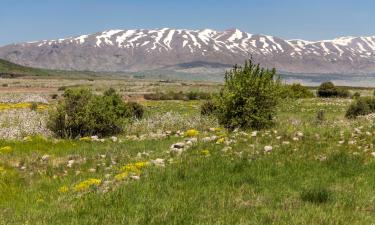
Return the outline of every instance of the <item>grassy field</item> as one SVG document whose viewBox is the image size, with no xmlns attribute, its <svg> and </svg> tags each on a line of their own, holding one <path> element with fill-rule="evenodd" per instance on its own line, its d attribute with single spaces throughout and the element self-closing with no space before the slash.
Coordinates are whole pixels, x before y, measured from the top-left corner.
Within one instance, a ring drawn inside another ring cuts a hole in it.
<svg viewBox="0 0 375 225">
<path fill-rule="evenodd" d="M 216 119 L 201 117 L 199 111 L 200 101 L 140 101 L 146 108 L 146 118 L 128 125 L 124 133 L 116 138 L 94 141 L 88 138 L 80 140 L 59 140 L 47 135 L 39 136 L 37 131 L 12 140 L 8 139 L 0 140 L 0 224 L 181 224 L 375 224 L 375 179 L 374 126 L 372 116 L 355 120 L 345 120 L 344 115 L 351 99 L 314 99 L 286 100 L 280 105 L 276 126 L 269 130 L 228 133 L 217 126 Z M 318 120 L 316 116 L 319 110 L 324 110 L 325 120 Z M 26 109 L 11 108 L 11 103 L 6 104 L 12 109 L 2 109 L 2 113 Z M 183 149 L 170 149 L 177 143 L 184 145 Z M 44 109 L 38 109 L 35 114 L 45 114 Z M 32 118 L 27 114 L 24 119 Z"/>
</svg>

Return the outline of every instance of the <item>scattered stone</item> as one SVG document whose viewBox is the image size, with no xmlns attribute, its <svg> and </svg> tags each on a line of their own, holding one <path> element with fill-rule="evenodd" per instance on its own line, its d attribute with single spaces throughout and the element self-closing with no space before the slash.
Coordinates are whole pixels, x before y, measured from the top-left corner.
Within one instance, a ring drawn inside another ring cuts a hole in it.
<svg viewBox="0 0 375 225">
<path fill-rule="evenodd" d="M 43 161 L 48 161 L 50 159 L 50 155 L 43 155 L 41 159 Z"/>
<path fill-rule="evenodd" d="M 113 142 L 117 142 L 118 140 L 118 138 L 114 136 L 112 136 L 111 139 Z"/>
<path fill-rule="evenodd" d="M 90 168 L 88 171 L 92 173 L 95 173 L 96 171 L 96 169 L 94 168 Z"/>
<path fill-rule="evenodd" d="M 130 178 L 136 180 L 140 180 L 140 177 L 135 175 L 131 176 L 130 177 Z"/>
<path fill-rule="evenodd" d="M 160 158 L 158 158 L 154 160 L 150 160 L 152 161 L 150 162 L 156 166 L 163 167 L 165 167 L 165 160 Z"/>
<path fill-rule="evenodd" d="M 181 142 L 177 143 L 176 143 L 171 146 L 171 148 L 181 149 L 185 147 L 185 143 Z"/>
<path fill-rule="evenodd" d="M 256 137 L 258 132 L 259 131 L 254 131 L 251 133 L 251 137 Z"/>
<path fill-rule="evenodd" d="M 271 152 L 273 149 L 273 147 L 271 146 L 265 146 L 264 149 L 265 152 Z"/>
<path fill-rule="evenodd" d="M 75 162 L 75 160 L 71 159 L 73 160 L 69 160 L 67 164 L 67 167 L 71 168 Z"/>
</svg>

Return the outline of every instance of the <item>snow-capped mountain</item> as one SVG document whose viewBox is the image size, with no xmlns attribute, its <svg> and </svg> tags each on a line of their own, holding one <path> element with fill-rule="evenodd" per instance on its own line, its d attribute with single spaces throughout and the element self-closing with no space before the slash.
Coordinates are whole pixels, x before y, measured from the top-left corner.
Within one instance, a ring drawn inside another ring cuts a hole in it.
<svg viewBox="0 0 375 225">
<path fill-rule="evenodd" d="M 280 71 L 296 73 L 331 73 L 354 74 L 369 74 L 375 73 L 375 36 L 369 37 L 344 37 L 331 40 L 318 41 L 314 42 L 301 40 L 285 40 L 271 36 L 256 34 L 251 34 L 235 29 L 227 30 L 222 32 L 209 29 L 199 30 L 171 29 L 166 28 L 153 30 L 140 29 L 134 30 L 110 30 L 99 33 L 64 39 L 54 40 L 48 40 L 11 45 L 0 47 L 0 57 L 23 65 L 52 69 L 104 71 L 139 71 L 157 69 L 195 70 L 193 68 L 225 68 L 236 63 L 240 64 L 251 56 L 258 62 L 267 67 L 275 67 Z"/>
</svg>

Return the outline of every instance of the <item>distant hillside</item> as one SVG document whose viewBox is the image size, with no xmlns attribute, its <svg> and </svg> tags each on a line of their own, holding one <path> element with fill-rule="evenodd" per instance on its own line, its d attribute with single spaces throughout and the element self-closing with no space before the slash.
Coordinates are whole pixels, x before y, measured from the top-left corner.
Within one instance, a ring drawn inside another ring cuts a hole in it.
<svg viewBox="0 0 375 225">
<path fill-rule="evenodd" d="M 28 76 L 49 76 L 50 74 L 46 70 L 33 68 L 29 67 L 22 66 L 2 59 L 0 59 L 0 76 L 2 77 L 7 76 L 11 77 Z"/>
</svg>

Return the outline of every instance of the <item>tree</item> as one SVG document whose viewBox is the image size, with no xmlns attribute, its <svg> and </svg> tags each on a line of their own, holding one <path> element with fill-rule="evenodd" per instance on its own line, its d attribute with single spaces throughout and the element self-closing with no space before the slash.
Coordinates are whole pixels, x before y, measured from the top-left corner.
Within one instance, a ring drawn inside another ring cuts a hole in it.
<svg viewBox="0 0 375 225">
<path fill-rule="evenodd" d="M 260 129 L 272 126 L 274 122 L 273 120 L 276 113 L 276 108 L 279 99 L 280 85 L 279 79 L 275 79 L 276 71 L 275 69 L 270 70 L 263 68 L 261 68 L 259 64 L 254 64 L 251 58 L 250 60 L 246 61 L 243 67 L 234 66 L 233 69 L 225 73 L 225 83 L 219 94 L 213 99 L 216 106 L 215 114 L 217 115 L 219 123 L 229 129 L 241 128 L 248 129 Z"/>
</svg>

